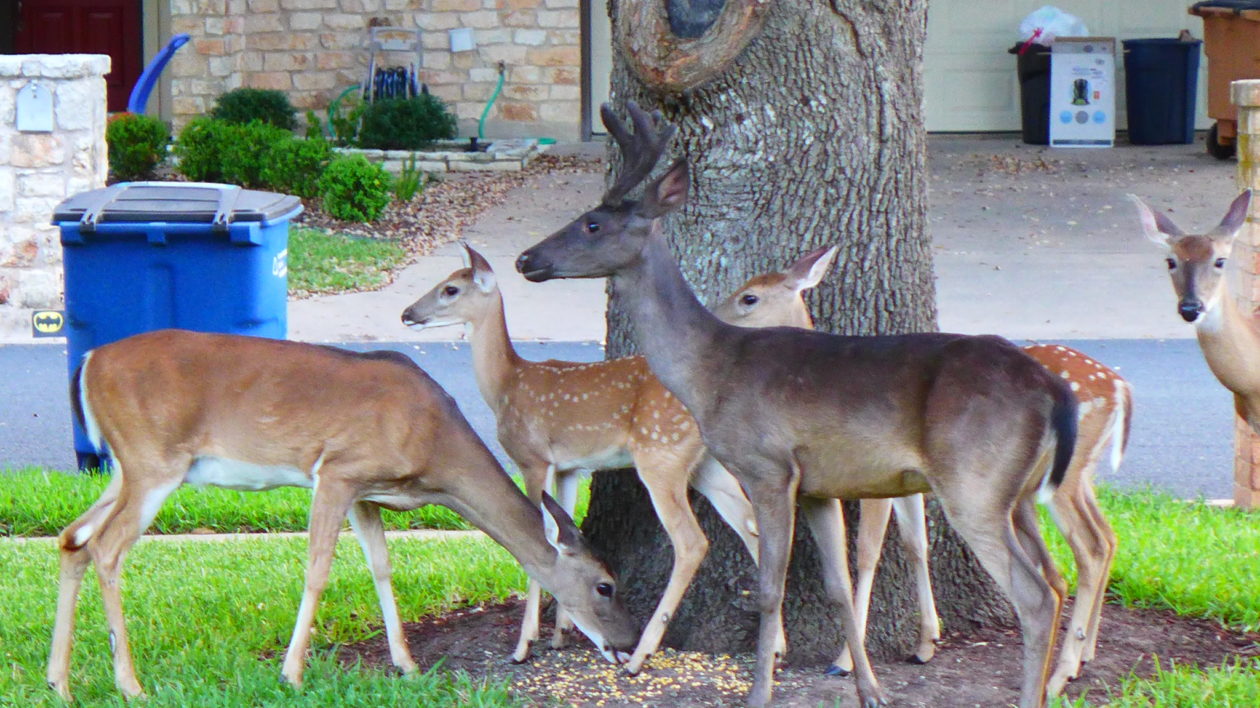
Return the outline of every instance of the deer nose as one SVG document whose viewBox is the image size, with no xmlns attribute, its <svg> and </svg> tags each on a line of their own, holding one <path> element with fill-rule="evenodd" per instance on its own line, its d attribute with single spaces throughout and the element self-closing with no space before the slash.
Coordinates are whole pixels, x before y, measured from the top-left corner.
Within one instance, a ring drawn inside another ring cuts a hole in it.
<svg viewBox="0 0 1260 708">
<path fill-rule="evenodd" d="M 414 316 L 410 308 L 402 312 L 401 319 L 402 323 L 407 326 L 411 326 L 419 324 L 425 324 L 427 318 L 418 321 Z"/>
<path fill-rule="evenodd" d="M 526 251 L 519 256 L 516 262 L 516 269 L 528 280 L 535 282 L 540 282 L 548 279 L 552 270 L 552 265 L 530 251 Z"/>
<path fill-rule="evenodd" d="M 1181 317 L 1187 322 L 1191 323 L 1195 322 L 1204 310 L 1203 302 L 1196 300 L 1182 300 L 1178 306 L 1178 311 Z"/>
</svg>

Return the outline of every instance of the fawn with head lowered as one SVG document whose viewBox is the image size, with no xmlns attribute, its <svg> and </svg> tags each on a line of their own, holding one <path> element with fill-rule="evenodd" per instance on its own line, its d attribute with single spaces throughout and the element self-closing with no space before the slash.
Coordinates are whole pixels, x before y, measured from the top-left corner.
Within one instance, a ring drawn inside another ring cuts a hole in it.
<svg viewBox="0 0 1260 708">
<path fill-rule="evenodd" d="M 496 417 L 499 441 L 521 470 L 529 496 L 535 499 L 554 484 L 558 500 L 572 512 L 577 474 L 583 470 L 615 469 L 634 464 L 674 549 L 674 561 L 666 587 L 626 668 L 637 673 L 660 643 L 669 622 L 709 546 L 686 498 L 689 485 L 705 495 L 741 538 L 755 561 L 757 554 L 754 517 L 747 500 L 734 478 L 706 454 L 692 416 L 649 371 L 642 356 L 588 363 L 556 361 L 533 362 L 520 358 L 507 334 L 502 297 L 493 271 L 482 255 L 464 243 L 467 267 L 455 271 L 404 311 L 402 321 L 415 329 L 464 323 L 470 330 L 474 370 L 481 393 Z M 756 297 L 751 292 L 769 282 L 799 302 L 800 292 L 817 284 L 835 249 L 821 249 L 806 256 L 785 271 L 753 278 L 741 291 L 744 298 Z M 727 320 L 748 326 L 797 324 L 799 316 L 793 307 L 731 307 Z M 531 583 L 515 659 L 523 661 L 538 633 L 539 596 L 537 583 Z M 558 617 L 553 647 L 563 644 L 563 617 Z"/>
<path fill-rule="evenodd" d="M 360 354 L 333 348 L 259 338 L 165 330 L 131 337 L 91 351 L 72 380 L 71 400 L 96 448 L 113 456 L 113 477 L 98 501 L 61 533 L 59 595 L 47 679 L 60 696 L 69 700 L 69 668 L 76 601 L 87 564 L 95 563 L 111 637 L 116 684 L 127 697 L 144 694 L 133 668 L 124 619 L 119 581 L 123 556 L 152 521 L 167 496 L 182 484 L 206 484 L 254 492 L 285 485 L 312 488 L 308 564 L 303 595 L 282 669 L 283 679 L 300 687 L 315 609 L 327 579 L 337 536 L 347 514 L 373 573 L 393 663 L 405 673 L 417 670 L 406 645 L 394 597 L 380 509 L 406 510 L 433 503 L 449 506 L 510 551 L 541 584 L 550 590 L 606 657 L 619 661 L 638 637 L 636 624 L 621 604 L 613 576 L 591 552 L 572 520 L 552 498 L 543 495 L 540 508 L 521 493 L 461 415 L 454 401 L 405 355 L 389 351 Z"/>
<path fill-rule="evenodd" d="M 633 134 L 606 105 L 601 115 L 624 156 L 625 168 L 600 204 L 518 257 L 517 269 L 532 281 L 571 277 L 611 277 L 614 293 L 625 306 L 652 371 L 694 415 L 710 453 L 739 480 L 754 507 L 759 533 L 759 635 L 751 705 L 769 703 L 782 626 L 782 603 L 797 504 L 821 547 L 825 588 L 839 610 L 853 658 L 861 705 L 877 706 L 884 698 L 868 661 L 854 610 L 838 499 L 902 496 L 931 490 L 937 495 L 950 521 L 1015 607 L 1025 641 L 1020 707 L 1044 706 L 1049 659 L 1065 586 L 1039 534 L 1033 501 L 1039 487 L 1060 485 L 1075 441 L 1076 403 L 1068 386 L 1010 343 L 997 337 L 932 334 L 867 337 L 841 336 L 794 328 L 748 329 L 725 324 L 698 303 L 669 250 L 658 219 L 685 204 L 689 182 L 687 161 L 679 160 L 646 186 L 642 201 L 626 200 L 628 191 L 647 177 L 668 143 L 673 128 L 658 128 L 659 118 L 630 104 Z"/>
</svg>

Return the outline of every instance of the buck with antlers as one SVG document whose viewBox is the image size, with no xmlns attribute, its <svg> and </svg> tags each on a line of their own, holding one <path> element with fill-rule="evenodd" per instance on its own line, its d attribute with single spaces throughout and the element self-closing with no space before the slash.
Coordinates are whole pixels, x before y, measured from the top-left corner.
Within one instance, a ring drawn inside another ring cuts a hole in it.
<svg viewBox="0 0 1260 708">
<path fill-rule="evenodd" d="M 332 348 L 257 338 L 167 330 L 130 337 L 89 352 L 71 384 L 72 403 L 97 449 L 109 451 L 115 462 L 112 480 L 98 501 L 61 533 L 59 595 L 47 679 L 62 698 L 70 699 L 68 677 L 76 600 L 87 564 L 95 562 L 110 632 L 116 684 L 127 697 L 143 695 L 131 661 L 118 582 L 124 554 L 150 524 L 168 494 L 186 482 L 250 491 L 289 486 L 312 488 L 308 564 L 304 592 L 283 666 L 283 679 L 300 687 L 314 613 L 328 575 L 337 535 L 347 514 L 372 570 L 394 665 L 406 673 L 417 670 L 405 643 L 391 585 L 391 571 L 379 509 L 406 510 L 433 503 L 451 507 L 502 545 L 566 607 L 578 625 L 608 659 L 620 662 L 637 638 L 637 627 L 621 604 L 613 576 L 591 553 L 571 519 L 550 496 L 542 496 L 542 511 L 522 494 L 469 426 L 452 399 L 405 355 L 392 352 L 353 353 Z"/>
<path fill-rule="evenodd" d="M 1236 413 L 1260 434 L 1260 322 L 1255 313 L 1241 311 L 1228 285 L 1226 268 L 1236 236 L 1246 220 L 1251 199 L 1251 190 L 1245 190 L 1232 202 L 1221 222 L 1214 229 L 1202 234 L 1186 234 L 1166 214 L 1152 209 L 1135 196 L 1129 195 L 1137 206 L 1144 233 L 1151 240 L 1165 249 L 1169 274 L 1178 300 L 1177 311 L 1185 321 L 1194 324 L 1197 338 L 1209 367 L 1218 380 L 1234 394 Z"/>
<path fill-rule="evenodd" d="M 404 311 L 402 322 L 417 329 L 465 323 L 470 330 L 474 370 L 481 393 L 496 417 L 499 440 L 522 473 L 531 500 L 553 487 L 561 504 L 572 514 L 578 472 L 635 466 L 675 551 L 668 583 L 626 669 L 636 674 L 659 645 L 669 622 L 706 553 L 709 545 L 689 505 L 688 485 L 705 495 L 757 560 L 754 513 L 735 479 L 706 455 L 692 416 L 649 371 L 642 356 L 587 363 L 558 361 L 532 362 L 519 357 L 507 333 L 502 297 L 492 268 L 480 253 L 463 244 L 468 267 L 455 271 Z M 799 293 L 817 284 L 835 252 L 834 248 L 812 252 L 783 272 L 757 277 L 743 288 L 744 298 L 769 281 L 799 303 Z M 728 320 L 745 326 L 796 325 L 804 308 L 783 307 L 773 300 L 771 306 L 728 309 Z M 514 659 L 523 662 L 539 632 L 539 587 L 531 581 L 527 596 L 526 611 Z M 552 645 L 563 644 L 562 617 L 558 616 Z"/>
<path fill-rule="evenodd" d="M 1099 462 L 1106 458 L 1113 470 L 1118 469 L 1127 442 L 1132 413 L 1132 387 L 1117 373 L 1079 351 L 1062 345 L 1034 344 L 1022 349 L 1053 374 L 1066 380 L 1078 400 L 1078 432 L 1073 457 L 1062 482 L 1050 499 L 1053 519 L 1070 546 L 1078 572 L 1076 602 L 1056 667 L 1048 682 L 1047 695 L 1058 695 L 1069 680 L 1079 675 L 1081 665 L 1094 657 L 1101 611 L 1117 541 L 1096 500 L 1092 479 Z M 922 664 L 933 658 L 940 631 L 931 584 L 923 494 L 904 497 L 861 500 L 856 553 L 855 609 L 860 630 L 864 635 L 876 567 L 881 553 L 890 513 L 896 513 L 901 543 L 913 571 L 920 616 L 918 639 L 911 661 Z M 799 290 L 784 287 L 783 277 L 773 274 L 752 279 L 712 311 L 722 320 L 737 323 L 737 317 L 778 322 L 812 329 L 812 321 Z M 847 645 L 827 673 L 847 675 L 854 666 Z"/>
<path fill-rule="evenodd" d="M 859 698 L 865 707 L 884 700 L 866 655 L 853 608 L 839 499 L 902 496 L 931 490 L 937 494 L 948 518 L 1016 608 L 1025 642 L 1020 706 L 1044 706 L 1046 677 L 1064 586 L 1038 530 L 1033 499 L 1039 487 L 1057 488 L 1069 463 L 1075 436 L 1076 403 L 1068 386 L 1006 340 L 943 333 L 851 338 L 792 328 L 749 329 L 724 324 L 702 306 L 688 286 L 668 248 L 658 218 L 684 205 L 688 187 L 688 163 L 680 159 L 647 186 L 642 201 L 626 200 L 629 190 L 648 177 L 673 132 L 632 103 L 633 135 L 605 105 L 601 116 L 623 152 L 624 169 L 599 205 L 518 257 L 517 269 L 532 281 L 574 277 L 611 277 L 614 291 L 625 305 L 652 371 L 695 416 L 707 448 L 740 482 L 753 505 L 759 531 L 759 633 L 751 705 L 769 703 L 782 623 L 782 604 L 797 502 L 821 548 L 825 588 L 840 608 L 843 628 L 853 653 Z"/>
</svg>

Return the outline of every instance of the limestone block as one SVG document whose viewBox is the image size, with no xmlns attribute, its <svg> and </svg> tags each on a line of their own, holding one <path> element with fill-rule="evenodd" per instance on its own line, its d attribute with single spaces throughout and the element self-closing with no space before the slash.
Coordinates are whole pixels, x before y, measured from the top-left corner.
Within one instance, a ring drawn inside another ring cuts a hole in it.
<svg viewBox="0 0 1260 708">
<path fill-rule="evenodd" d="M 545 0 L 545 7 L 549 9 L 568 9 L 575 10 L 579 9 L 579 0 Z"/>
<path fill-rule="evenodd" d="M 60 84 L 56 89 L 54 107 L 57 126 L 63 130 L 84 130 L 92 128 L 95 121 L 99 119 L 104 103 L 104 96 L 99 96 L 88 82 L 77 81 Z M 102 106 L 96 105 L 98 100 Z"/>
<path fill-rule="evenodd" d="M 264 72 L 301 72 L 314 64 L 312 55 L 294 52 L 269 52 L 262 55 Z"/>
<path fill-rule="evenodd" d="M 251 13 L 265 13 L 276 12 L 280 9 L 279 0 L 248 0 L 247 6 Z"/>
<path fill-rule="evenodd" d="M 507 80 L 514 83 L 540 83 L 544 81 L 543 77 L 544 75 L 543 71 L 540 67 L 524 65 L 526 66 L 509 66 L 507 76 Z"/>
<path fill-rule="evenodd" d="M 581 43 L 581 32 L 577 29 L 554 29 L 547 29 L 548 39 L 550 44 L 556 46 L 579 46 Z"/>
<path fill-rule="evenodd" d="M 337 0 L 280 0 L 280 7 L 284 10 L 291 10 L 306 11 L 322 9 L 337 9 Z"/>
<path fill-rule="evenodd" d="M 457 13 L 444 13 L 442 14 L 429 14 L 425 16 L 421 22 L 422 27 L 427 30 L 447 30 L 459 27 L 461 26 L 460 17 Z"/>
<path fill-rule="evenodd" d="M 511 99 L 523 101 L 535 101 L 539 99 L 547 97 L 547 86 L 519 84 L 509 86 L 504 89 L 503 94 L 507 97 Z"/>
<path fill-rule="evenodd" d="M 517 28 L 534 28 L 538 27 L 538 23 L 535 10 L 516 10 L 504 14 L 501 18 L 501 22 L 503 26 Z"/>
<path fill-rule="evenodd" d="M 45 268 L 17 271 L 16 276 L 16 293 L 14 293 L 15 304 L 19 307 L 36 308 L 50 308 L 57 307 L 61 301 L 61 280 L 60 273 L 57 269 Z"/>
<path fill-rule="evenodd" d="M 566 122 L 575 122 L 580 119 L 581 111 L 580 101 L 549 101 L 540 105 L 540 115 L 543 121 Z"/>
<path fill-rule="evenodd" d="M 580 29 L 580 17 L 579 12 L 575 9 L 570 10 L 541 10 L 536 13 L 537 23 L 538 27 L 545 28 L 557 28 Z"/>
<path fill-rule="evenodd" d="M 422 55 L 422 65 L 429 68 L 436 69 L 446 69 L 451 67 L 451 53 L 444 51 L 425 51 Z"/>
<path fill-rule="evenodd" d="M 277 13 L 257 14 L 253 14 L 247 15 L 244 19 L 244 29 L 246 34 L 250 35 L 267 32 L 282 32 L 287 30 L 282 13 L 276 12 Z"/>
<path fill-rule="evenodd" d="M 327 27 L 334 30 L 363 30 L 366 26 L 367 19 L 361 15 L 345 13 L 328 13 L 324 15 L 324 22 Z"/>
<path fill-rule="evenodd" d="M 68 196 L 65 173 L 59 170 L 21 170 L 16 177 L 17 187 L 17 192 L 20 197 L 47 197 L 61 200 Z"/>
<path fill-rule="evenodd" d="M 301 90 L 327 90 L 335 88 L 339 83 L 337 76 L 334 72 L 328 72 L 306 71 L 308 72 L 298 73 L 293 76 L 294 87 Z"/>
<path fill-rule="evenodd" d="M 15 207 L 16 193 L 16 178 L 14 170 L 10 169 L 0 169 L 0 215 L 13 211 Z"/>
<path fill-rule="evenodd" d="M 235 73 L 237 69 L 237 58 L 229 56 L 227 57 L 212 57 L 207 59 L 206 75 L 223 79 L 229 77 Z"/>
<path fill-rule="evenodd" d="M 499 26 L 499 20 L 498 13 L 493 11 L 479 11 L 475 12 L 469 12 L 461 16 L 461 26 L 477 29 L 487 29 Z"/>
<path fill-rule="evenodd" d="M 492 83 L 497 81 L 498 77 L 498 72 L 496 68 L 479 67 L 469 70 L 469 81 L 479 83 Z"/>
<path fill-rule="evenodd" d="M 466 12 L 470 12 L 480 10 L 482 6 L 480 0 L 431 0 L 429 11 L 434 13 L 451 11 Z"/>
<path fill-rule="evenodd" d="M 479 46 L 483 46 L 507 43 L 512 41 L 513 30 L 505 28 L 497 27 L 497 16 L 496 18 L 496 27 L 489 29 L 478 29 L 475 33 L 476 41 Z"/>
<path fill-rule="evenodd" d="M 498 160 L 500 161 L 477 162 L 458 162 L 452 161 L 449 166 L 449 171 L 454 172 L 470 172 L 474 171 L 505 172 L 513 172 L 523 170 L 523 164 L 521 160 Z"/>
<path fill-rule="evenodd" d="M 550 86 L 549 98 L 553 100 L 568 101 L 575 102 L 581 100 L 581 90 L 579 86 L 573 85 L 558 85 Z"/>
<path fill-rule="evenodd" d="M 529 46 L 541 46 L 547 42 L 548 35 L 546 30 L 534 29 L 518 29 L 514 31 L 513 40 L 517 44 Z"/>
<path fill-rule="evenodd" d="M 16 87 L 12 85 L 0 84 L 0 125 L 10 126 L 15 124 L 16 119 Z M 0 165 L 8 160 L 0 159 Z"/>
<path fill-rule="evenodd" d="M 10 164 L 15 167 L 44 167 L 62 164 L 66 158 L 66 151 L 63 137 L 57 134 L 33 133 L 21 133 L 13 136 L 11 144 Z"/>
<path fill-rule="evenodd" d="M 501 104 L 500 114 L 504 120 L 523 122 L 537 122 L 539 118 L 538 107 L 533 104 L 527 103 L 505 102 Z"/>
<path fill-rule="evenodd" d="M 248 79 L 249 86 L 253 88 L 284 90 L 288 90 L 292 85 L 292 75 L 286 71 L 275 71 L 273 72 L 261 72 L 252 74 Z"/>
<path fill-rule="evenodd" d="M 580 67 L 580 49 L 576 46 L 559 47 L 528 49 L 525 60 L 531 64 L 546 67 Z"/>
<path fill-rule="evenodd" d="M 322 18 L 322 13 L 314 12 L 293 12 L 289 17 L 289 25 L 291 30 L 295 32 L 309 31 L 319 29 L 323 27 Z"/>
<path fill-rule="evenodd" d="M 55 55 L 17 55 L 21 68 L 19 73 L 10 75 L 19 75 L 29 78 L 70 79 L 106 75 L 110 70 L 110 59 L 109 55 L 85 54 L 57 54 Z"/>
<path fill-rule="evenodd" d="M 541 70 L 543 77 L 540 82 L 552 84 L 572 85 L 576 86 L 579 82 L 579 73 L 575 68 L 567 67 L 551 67 Z"/>
<path fill-rule="evenodd" d="M 485 62 L 492 64 L 502 61 L 511 66 L 526 64 L 542 65 L 542 63 L 529 58 L 530 53 L 541 50 L 531 50 L 523 46 L 507 45 L 494 46 L 481 48 L 481 55 Z"/>
<path fill-rule="evenodd" d="M 17 221 L 23 221 L 33 223 L 48 223 L 51 219 L 57 204 L 61 202 L 63 197 L 25 197 L 18 195 L 16 201 L 14 216 Z"/>
</svg>

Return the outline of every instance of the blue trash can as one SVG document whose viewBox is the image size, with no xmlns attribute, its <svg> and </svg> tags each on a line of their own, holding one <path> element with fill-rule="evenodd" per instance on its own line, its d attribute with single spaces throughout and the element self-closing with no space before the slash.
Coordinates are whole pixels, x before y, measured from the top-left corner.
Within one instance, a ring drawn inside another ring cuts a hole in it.
<svg viewBox="0 0 1260 708">
<path fill-rule="evenodd" d="M 1130 142 L 1134 144 L 1187 144 L 1193 142 L 1195 115 L 1197 78 L 1202 40 L 1182 40 L 1174 38 L 1124 40 L 1126 104 Z"/>
<path fill-rule="evenodd" d="M 60 228 L 64 262 L 68 368 L 72 376 L 88 350 L 145 331 L 170 328 L 284 338 L 287 330 L 287 246 L 289 221 L 303 210 L 298 197 L 219 184 L 163 182 L 121 183 L 76 195 L 56 206 L 52 223 Z M 75 422 L 75 449 L 82 469 L 99 461 L 96 451 Z"/>
</svg>

